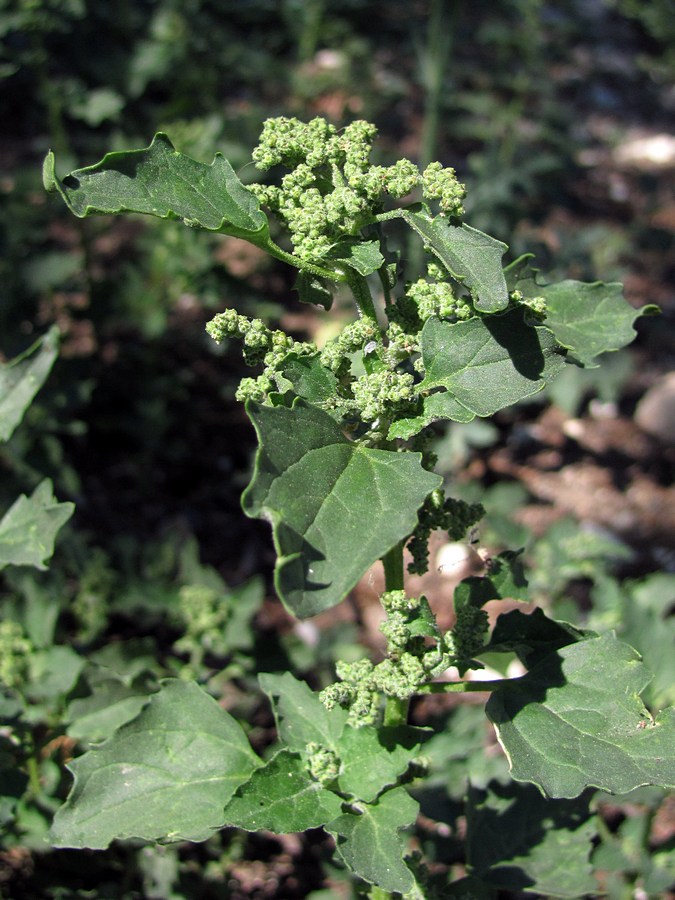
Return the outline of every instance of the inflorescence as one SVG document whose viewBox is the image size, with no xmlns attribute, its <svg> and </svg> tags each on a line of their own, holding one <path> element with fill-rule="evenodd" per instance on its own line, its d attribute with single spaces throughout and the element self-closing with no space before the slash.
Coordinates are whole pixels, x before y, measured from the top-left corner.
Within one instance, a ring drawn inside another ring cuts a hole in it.
<svg viewBox="0 0 675 900">
<path fill-rule="evenodd" d="M 388 617 L 380 628 L 387 639 L 386 659 L 376 664 L 365 658 L 352 663 L 338 662 L 335 669 L 340 680 L 321 691 L 321 700 L 328 709 L 338 706 L 349 710 L 349 723 L 356 727 L 374 724 L 379 716 L 382 695 L 405 701 L 455 663 L 463 663 L 482 648 L 487 624 L 487 614 L 482 610 L 468 605 L 457 610 L 457 620 L 453 629 L 445 634 L 439 632 L 426 598 L 409 598 L 402 589 L 383 593 L 380 600 Z"/>
<path fill-rule="evenodd" d="M 393 420 L 417 415 L 424 396 L 419 386 L 425 374 L 419 339 L 425 322 L 433 316 L 457 324 L 478 315 L 470 293 L 436 260 L 428 262 L 427 273 L 395 293 L 394 263 L 384 261 L 380 273 L 385 289 L 386 325 L 380 326 L 373 313 L 359 318 L 319 349 L 313 343 L 298 341 L 280 329 L 272 330 L 260 319 L 245 317 L 231 308 L 215 316 L 206 329 L 218 343 L 228 338 L 240 339 L 245 362 L 262 370 L 258 375 L 242 379 L 235 397 L 241 401 L 271 402 L 271 397 L 290 389 L 286 373 L 289 363 L 321 367 L 328 371 L 323 380 L 335 386 L 314 402 L 339 419 L 348 431 L 369 429 L 369 439 L 375 446 L 384 441 Z M 339 279 L 346 242 L 353 244 L 362 237 L 362 228 L 377 226 L 379 216 L 392 215 L 383 211 L 387 198 L 398 200 L 417 190 L 425 201 L 436 203 L 441 215 L 461 217 L 465 191 L 452 169 L 433 162 L 422 171 L 406 158 L 390 166 L 372 165 L 370 158 L 376 127 L 358 120 L 340 130 L 319 117 L 305 124 L 294 118 L 268 118 L 252 157 L 261 171 L 283 166 L 289 170 L 277 184 L 257 184 L 249 187 L 261 203 L 277 215 L 289 231 L 294 255 L 303 276 L 319 265 Z M 546 315 L 543 297 L 525 298 L 520 290 L 510 294 L 511 306 L 521 306 L 528 317 L 540 320 Z M 315 278 L 322 291 L 327 276 Z"/>
<path fill-rule="evenodd" d="M 463 212 L 464 186 L 458 182 L 454 169 L 433 162 L 422 172 L 410 160 L 402 159 L 390 166 L 371 165 L 370 156 L 377 129 L 373 124 L 358 120 L 340 130 L 319 117 L 305 124 L 294 118 L 278 117 L 265 121 L 259 144 L 252 153 L 256 166 L 263 171 L 279 166 L 292 170 L 282 177 L 280 185 L 251 185 L 250 189 L 261 203 L 277 214 L 289 230 L 296 256 L 305 261 L 322 261 L 340 241 L 354 236 L 381 211 L 386 197 L 400 199 L 420 187 L 424 199 L 437 201 L 442 214 L 459 217 Z"/>
</svg>

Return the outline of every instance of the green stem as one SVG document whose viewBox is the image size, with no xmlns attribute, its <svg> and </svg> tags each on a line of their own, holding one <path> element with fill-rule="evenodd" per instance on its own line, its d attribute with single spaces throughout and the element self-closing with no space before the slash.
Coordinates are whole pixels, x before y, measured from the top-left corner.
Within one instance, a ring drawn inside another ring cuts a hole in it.
<svg viewBox="0 0 675 900">
<path fill-rule="evenodd" d="M 499 679 L 487 681 L 463 682 L 436 682 L 419 687 L 417 694 L 436 694 L 458 692 L 464 693 L 469 692 L 490 692 L 516 684 L 525 676 L 515 678 Z"/>
<path fill-rule="evenodd" d="M 386 553 L 382 560 L 385 577 L 385 591 L 401 590 L 404 589 L 403 542 L 399 542 Z"/>
<path fill-rule="evenodd" d="M 345 279 L 348 284 L 352 292 L 360 314 L 362 318 L 370 319 L 376 325 L 378 325 L 376 312 L 367 279 L 354 271 L 350 271 L 345 274 Z"/>
<path fill-rule="evenodd" d="M 383 721 L 384 726 L 389 726 L 393 727 L 407 724 L 410 700 L 389 696 L 386 700 Z"/>
<path fill-rule="evenodd" d="M 385 576 L 385 591 L 402 590 L 404 587 L 403 540 L 389 550 L 382 559 Z M 390 696 L 386 700 L 383 724 L 387 726 L 396 726 L 406 724 L 408 717 L 410 699 L 401 699 Z"/>
<path fill-rule="evenodd" d="M 30 791 L 34 798 L 41 794 L 42 790 L 41 778 L 40 774 L 39 763 L 35 756 L 30 756 L 27 760 L 27 767 L 29 779 Z"/>
<path fill-rule="evenodd" d="M 272 256 L 296 268 L 310 273 L 319 277 L 323 277 L 336 282 L 345 282 L 349 281 L 349 276 L 338 271 L 327 269 L 302 259 L 284 250 L 268 237 L 266 237 L 262 240 L 258 241 L 252 238 L 248 238 L 249 242 L 259 247 L 264 250 Z"/>
</svg>

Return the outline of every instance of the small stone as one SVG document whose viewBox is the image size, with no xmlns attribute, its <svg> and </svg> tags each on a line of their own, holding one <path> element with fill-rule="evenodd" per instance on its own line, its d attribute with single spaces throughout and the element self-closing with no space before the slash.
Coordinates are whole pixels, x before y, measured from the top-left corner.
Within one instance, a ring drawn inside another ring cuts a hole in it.
<svg viewBox="0 0 675 900">
<path fill-rule="evenodd" d="M 658 380 L 645 394 L 638 405 L 634 417 L 636 422 L 642 430 L 666 444 L 675 445 L 675 372 L 671 372 Z"/>
</svg>

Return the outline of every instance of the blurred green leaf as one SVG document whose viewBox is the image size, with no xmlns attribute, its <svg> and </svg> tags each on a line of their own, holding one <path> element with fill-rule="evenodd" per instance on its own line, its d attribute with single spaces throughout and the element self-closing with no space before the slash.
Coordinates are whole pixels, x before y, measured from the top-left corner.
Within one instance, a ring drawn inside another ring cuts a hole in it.
<svg viewBox="0 0 675 900">
<path fill-rule="evenodd" d="M 48 376 L 58 354 L 59 332 L 55 325 L 22 354 L 8 363 L 0 363 L 0 441 L 7 441 L 22 419 L 26 410 Z"/>
<path fill-rule="evenodd" d="M 74 513 L 74 504 L 67 502 L 59 503 L 54 496 L 51 480 L 46 479 L 40 483 L 31 496 L 21 495 L 0 520 L 0 570 L 8 565 L 29 565 L 39 569 L 46 569 L 46 563 L 54 551 L 54 542 L 57 532 Z"/>
</svg>

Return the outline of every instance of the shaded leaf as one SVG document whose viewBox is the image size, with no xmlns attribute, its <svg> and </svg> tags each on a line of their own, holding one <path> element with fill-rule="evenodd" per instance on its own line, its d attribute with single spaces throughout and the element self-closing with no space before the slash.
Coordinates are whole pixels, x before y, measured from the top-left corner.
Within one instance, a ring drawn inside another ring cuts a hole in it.
<svg viewBox="0 0 675 900">
<path fill-rule="evenodd" d="M 587 787 L 597 787 L 610 793 L 625 793 L 641 785 L 675 786 L 675 709 L 669 708 L 652 721 L 639 696 L 651 678 L 636 651 L 610 634 L 569 645 L 547 656 L 526 675 L 492 694 L 485 709 L 510 760 L 512 778 L 537 784 L 551 797 L 570 798 L 577 796 Z"/>
<path fill-rule="evenodd" d="M 551 619 L 539 608 L 535 608 L 532 612 L 527 614 L 519 610 L 513 610 L 498 617 L 489 642 L 483 649 L 483 653 L 497 652 L 502 653 L 515 652 L 522 663 L 529 668 L 563 647 L 597 635 L 593 632 L 583 631 L 568 623 Z"/>
<path fill-rule="evenodd" d="M 476 309 L 486 313 L 494 313 L 505 309 L 509 302 L 507 287 L 502 266 L 502 257 L 507 249 L 507 245 L 465 224 L 461 226 L 451 226 L 443 216 L 432 217 L 422 209 L 418 211 L 411 210 L 403 212 L 403 218 L 423 239 L 428 249 L 436 255 L 452 275 L 470 288 Z"/>
<path fill-rule="evenodd" d="M 8 565 L 29 565 L 42 570 L 46 569 L 46 563 L 53 553 L 56 534 L 74 512 L 74 504 L 69 502 L 58 502 L 53 494 L 52 482 L 45 478 L 29 497 L 21 495 L 0 520 L 0 570 Z"/>
<path fill-rule="evenodd" d="M 204 840 L 224 824 L 223 809 L 238 786 L 247 780 L 261 762 L 251 748 L 239 724 L 196 684 L 168 679 L 135 720 L 123 726 L 110 740 L 74 761 L 70 767 L 76 781 L 66 804 L 57 812 L 52 829 L 52 840 L 55 846 L 103 849 L 115 838 L 137 837 L 147 840 Z"/>
<path fill-rule="evenodd" d="M 298 399 L 292 407 L 267 407 L 249 401 L 246 408 L 258 434 L 259 444 L 253 478 L 241 500 L 248 516 L 268 519 L 272 524 L 277 557 L 274 580 L 280 597 L 291 612 L 301 618 L 314 615 L 340 602 L 374 562 L 415 529 L 418 509 L 429 492 L 440 485 L 441 478 L 422 469 L 420 454 L 371 449 L 348 440 L 330 415 Z"/>
<path fill-rule="evenodd" d="M 354 812 L 345 813 L 327 825 L 326 830 L 336 838 L 336 853 L 357 876 L 388 891 L 404 893 L 413 887 L 414 881 L 412 873 L 403 860 L 405 852 L 405 843 L 398 831 L 413 824 L 417 814 L 418 805 L 404 788 L 397 788 L 384 794 L 374 804 L 357 804 Z"/>
<path fill-rule="evenodd" d="M 492 781 L 486 790 L 470 788 L 467 805 L 467 860 L 471 871 L 483 881 L 496 887 L 512 891 L 530 891 L 552 897 L 580 897 L 597 891 L 597 883 L 593 877 L 590 856 L 595 829 L 589 810 L 589 797 L 572 800 L 553 800 L 544 798 L 535 787 L 511 782 L 505 785 Z"/>
<path fill-rule="evenodd" d="M 69 692 L 74 686 L 85 665 L 85 660 L 74 650 L 68 646 L 57 645 L 44 650 L 35 651 L 29 658 L 30 681 L 26 693 L 35 700 L 53 699 Z"/>
<path fill-rule="evenodd" d="M 251 831 L 267 830 L 279 834 L 298 832 L 323 825 L 333 819 L 341 810 L 342 800 L 338 795 L 326 789 L 309 774 L 306 762 L 298 753 L 285 749 L 277 753 L 264 767 L 257 769 L 246 783 L 242 785 L 226 807 L 224 813 L 226 824 L 236 826 Z"/>
<path fill-rule="evenodd" d="M 331 309 L 333 302 L 333 297 L 326 280 L 310 273 L 301 271 L 298 275 L 294 287 L 298 294 L 301 302 L 322 306 L 327 311 Z"/>
<path fill-rule="evenodd" d="M 318 354 L 313 356 L 299 356 L 294 353 L 289 353 L 283 364 L 281 374 L 277 374 L 278 387 L 280 391 L 290 388 L 296 396 L 300 397 L 312 404 L 320 407 L 327 402 L 333 400 L 337 393 L 338 383 L 336 377 L 329 369 L 322 365 Z"/>
<path fill-rule="evenodd" d="M 526 325 L 521 311 L 515 310 L 499 316 L 477 317 L 463 322 L 451 323 L 434 318 L 428 319 L 422 331 L 421 347 L 425 376 L 420 386 L 422 390 L 444 387 L 460 405 L 478 416 L 488 416 L 541 390 L 565 365 L 554 338 L 546 329 Z"/>
<path fill-rule="evenodd" d="M 44 161 L 43 174 L 45 189 L 59 193 L 75 216 L 84 217 L 94 214 L 109 214 L 136 212 L 168 219 L 183 220 L 185 224 L 244 238 L 264 246 L 268 236 L 267 219 L 253 194 L 245 188 L 226 159 L 217 153 L 211 165 L 200 163 L 178 152 L 165 134 L 157 133 L 148 149 L 108 152 L 98 164 L 73 171 L 61 181 L 56 177 L 54 155 L 50 152 Z"/>
<path fill-rule="evenodd" d="M 0 363 L 0 441 L 7 441 L 22 419 L 26 410 L 48 376 L 58 353 L 59 332 L 55 325 L 21 355 L 7 363 Z"/>
</svg>

